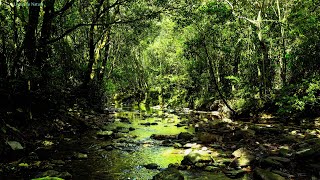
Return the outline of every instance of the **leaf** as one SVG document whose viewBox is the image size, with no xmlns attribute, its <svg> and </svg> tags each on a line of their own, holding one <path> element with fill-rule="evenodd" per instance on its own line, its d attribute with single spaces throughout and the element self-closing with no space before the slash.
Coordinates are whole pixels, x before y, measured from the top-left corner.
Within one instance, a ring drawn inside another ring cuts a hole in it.
<svg viewBox="0 0 320 180">
<path fill-rule="evenodd" d="M 7 141 L 7 143 L 12 149 L 13 150 L 20 150 L 24 149 L 20 143 L 16 141 Z"/>
<path fill-rule="evenodd" d="M 30 166 L 26 163 L 21 163 L 17 166 L 22 167 L 27 167 Z"/>
<path fill-rule="evenodd" d="M 53 142 L 46 140 L 41 143 L 45 146 L 50 146 L 54 144 Z"/>
</svg>

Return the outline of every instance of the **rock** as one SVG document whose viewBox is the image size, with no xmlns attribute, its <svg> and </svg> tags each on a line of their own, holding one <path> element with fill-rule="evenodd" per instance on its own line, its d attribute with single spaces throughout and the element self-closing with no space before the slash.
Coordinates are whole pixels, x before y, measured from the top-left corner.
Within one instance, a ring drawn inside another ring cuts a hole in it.
<svg viewBox="0 0 320 180">
<path fill-rule="evenodd" d="M 177 137 L 176 135 L 164 135 L 156 134 L 152 134 L 150 137 L 150 138 L 158 140 L 174 139 L 178 138 Z"/>
<path fill-rule="evenodd" d="M 173 167 L 169 167 L 171 168 L 168 168 L 161 172 L 157 174 L 153 177 L 153 180 L 183 180 L 185 179 L 183 175 L 175 168 Z"/>
<path fill-rule="evenodd" d="M 231 154 L 237 158 L 236 162 L 237 164 L 237 165 L 241 167 L 250 165 L 250 164 L 254 159 L 255 158 L 250 151 L 249 151 L 245 148 L 240 148 L 238 149 Z"/>
<path fill-rule="evenodd" d="M 211 166 L 207 166 L 203 169 L 206 171 L 212 172 L 216 172 L 220 171 L 220 168 L 219 167 Z"/>
<path fill-rule="evenodd" d="M 83 153 L 74 153 L 74 158 L 79 159 L 87 159 L 88 157 L 88 155 Z"/>
<path fill-rule="evenodd" d="M 193 165 L 197 163 L 198 162 L 211 162 L 212 160 L 210 156 L 207 152 L 199 150 L 200 151 L 192 151 L 188 154 L 185 157 L 184 155 L 184 159 L 181 162 L 181 164 L 186 165 Z"/>
<path fill-rule="evenodd" d="M 113 129 L 113 132 L 117 132 L 128 133 L 129 131 L 129 129 L 124 127 L 119 126 L 118 125 L 114 131 Z"/>
<path fill-rule="evenodd" d="M 221 142 L 223 140 L 223 136 L 218 135 L 209 133 L 207 132 L 203 132 L 198 134 L 198 138 L 202 143 L 206 144 L 210 144 L 216 142 Z"/>
<path fill-rule="evenodd" d="M 268 157 L 262 160 L 262 166 L 263 166 L 270 167 L 268 166 L 275 167 L 283 167 L 282 163 L 279 162 L 275 160 L 270 158 L 271 157 Z"/>
<path fill-rule="evenodd" d="M 149 126 L 152 124 L 149 122 L 145 122 L 147 123 L 140 123 L 140 125 Z"/>
<path fill-rule="evenodd" d="M 112 145 L 108 145 L 102 148 L 106 150 L 106 151 L 110 151 L 116 148 Z"/>
<path fill-rule="evenodd" d="M 51 163 L 58 165 L 64 165 L 66 163 L 62 160 L 52 160 Z"/>
<path fill-rule="evenodd" d="M 202 169 L 205 167 L 206 167 L 206 163 L 197 162 L 196 164 L 195 162 L 195 167 Z"/>
<path fill-rule="evenodd" d="M 196 143 L 188 143 L 186 144 L 182 147 L 188 149 L 189 148 L 196 149 L 200 149 L 201 147 L 201 145 Z"/>
<path fill-rule="evenodd" d="M 213 119 L 214 120 L 221 119 L 222 118 L 220 112 L 216 111 L 212 111 L 209 115 L 209 117 Z"/>
<path fill-rule="evenodd" d="M 284 157 L 291 157 L 293 154 L 292 150 L 288 150 L 290 149 L 284 147 L 280 147 L 280 149 L 278 151 L 279 155 L 283 156 Z"/>
<path fill-rule="evenodd" d="M 160 166 L 155 163 L 149 163 L 151 164 L 143 165 L 146 169 L 159 169 Z"/>
<path fill-rule="evenodd" d="M 239 170 L 235 170 L 223 171 L 226 176 L 230 178 L 239 178 L 243 176 L 243 175 L 247 172 L 241 169 Z"/>
<path fill-rule="evenodd" d="M 175 148 L 181 148 L 183 146 L 179 143 L 174 143 L 173 146 Z"/>
<path fill-rule="evenodd" d="M 169 139 L 165 139 L 167 140 L 163 140 L 161 144 L 164 146 L 172 146 L 173 142 Z"/>
<path fill-rule="evenodd" d="M 189 140 L 193 139 L 194 135 L 191 134 L 187 132 L 182 132 L 178 135 L 178 139 L 181 139 L 187 141 L 191 141 Z"/>
<path fill-rule="evenodd" d="M 186 124 L 179 123 L 174 126 L 181 127 L 186 126 Z"/>
<path fill-rule="evenodd" d="M 130 127 L 129 126 L 129 131 L 134 131 L 135 129 L 136 128 Z"/>
<path fill-rule="evenodd" d="M 114 133 L 114 138 L 117 139 L 122 138 L 126 138 L 129 136 L 127 134 L 123 133 Z"/>
<path fill-rule="evenodd" d="M 129 123 L 130 124 L 131 123 L 129 119 L 124 117 L 120 117 L 120 122 Z"/>
<path fill-rule="evenodd" d="M 307 147 L 299 149 L 296 153 L 296 156 L 300 158 L 315 157 L 319 157 L 320 155 L 320 145 L 318 144 L 316 144 L 310 147 Z"/>
<path fill-rule="evenodd" d="M 284 157 L 270 156 L 271 157 L 267 157 L 269 158 L 276 161 L 283 163 L 289 163 L 290 161 L 290 159 Z"/>
<path fill-rule="evenodd" d="M 95 134 L 99 137 L 110 137 L 113 133 L 113 131 L 99 131 Z"/>
<path fill-rule="evenodd" d="M 68 172 L 60 172 L 53 170 L 49 170 L 47 171 L 46 171 L 38 175 L 37 178 L 46 177 L 57 177 L 65 179 L 71 179 L 72 177 L 72 175 Z"/>
<path fill-rule="evenodd" d="M 279 175 L 269 171 L 261 169 L 262 168 L 256 168 L 254 171 L 254 178 L 264 180 L 284 180 L 287 179 Z"/>
<path fill-rule="evenodd" d="M 7 141 L 7 143 L 11 148 L 13 150 L 23 150 L 24 149 L 20 143 L 16 141 Z"/>
</svg>

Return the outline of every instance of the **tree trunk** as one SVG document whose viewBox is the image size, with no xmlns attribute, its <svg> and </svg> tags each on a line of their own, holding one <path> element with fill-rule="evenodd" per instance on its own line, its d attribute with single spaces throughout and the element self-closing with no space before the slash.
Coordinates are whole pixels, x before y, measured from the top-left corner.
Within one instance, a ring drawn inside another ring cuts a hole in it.
<svg viewBox="0 0 320 180">
<path fill-rule="evenodd" d="M 264 99 L 266 99 L 270 93 L 270 91 L 272 88 L 272 79 L 273 79 L 272 75 L 273 69 L 272 69 L 270 60 L 268 54 L 268 48 L 264 40 L 260 40 L 259 42 L 261 51 L 262 53 L 262 61 L 260 71 L 261 69 L 261 77 L 262 75 L 261 82 L 263 88 L 262 97 Z"/>
<path fill-rule="evenodd" d="M 44 11 L 44 15 L 42 25 L 41 32 L 41 36 L 39 40 L 39 48 L 35 62 L 36 67 L 39 68 L 40 71 L 43 64 L 44 65 L 45 60 L 49 57 L 49 50 L 47 45 L 47 41 L 48 41 L 51 35 L 52 22 L 54 15 L 53 17 L 54 12 L 54 8 L 55 0 L 46 0 L 45 3 Z"/>
<path fill-rule="evenodd" d="M 92 25 L 90 26 L 89 35 L 89 60 L 87 68 L 85 75 L 84 83 L 84 87 L 88 87 L 87 86 L 91 79 L 91 75 L 94 62 L 94 52 L 95 48 L 94 41 L 94 25 Z"/>
<path fill-rule="evenodd" d="M 236 111 L 235 111 L 230 107 L 225 98 L 220 90 L 217 80 L 215 76 L 214 70 L 213 69 L 213 65 L 210 57 L 208 51 L 205 41 L 205 38 L 203 38 L 203 45 L 205 52 L 207 61 L 209 68 L 211 80 L 214 82 L 215 88 L 223 102 L 228 108 L 228 109 L 232 111 L 233 115 L 236 115 L 237 114 Z"/>
<path fill-rule="evenodd" d="M 23 48 L 28 61 L 32 65 L 35 59 L 36 49 L 36 31 L 39 19 L 40 6 L 29 6 L 29 21 L 28 21 L 26 33 L 23 45 Z M 36 3 L 41 3 L 41 0 L 29 0 L 28 2 L 31 4 Z"/>
<path fill-rule="evenodd" d="M 98 74 L 98 80 L 101 81 L 103 80 L 105 75 L 106 69 L 106 65 L 108 61 L 109 57 L 110 45 L 111 41 L 110 43 L 110 35 L 111 37 L 110 32 L 111 32 L 110 27 L 108 27 L 107 36 L 107 40 L 105 48 L 105 55 L 102 63 L 101 66 L 97 72 Z"/>
</svg>

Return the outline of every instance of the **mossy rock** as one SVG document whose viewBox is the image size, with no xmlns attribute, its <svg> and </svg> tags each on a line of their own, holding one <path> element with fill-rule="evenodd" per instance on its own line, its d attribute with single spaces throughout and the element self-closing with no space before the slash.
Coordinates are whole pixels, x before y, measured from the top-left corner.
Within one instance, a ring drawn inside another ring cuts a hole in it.
<svg viewBox="0 0 320 180">
<path fill-rule="evenodd" d="M 170 167 L 159 173 L 153 177 L 153 180 L 183 180 L 185 179 L 183 175 L 175 168 L 174 167 Z"/>
<path fill-rule="evenodd" d="M 285 180 L 287 179 L 279 175 L 269 171 L 261 169 L 262 168 L 256 168 L 254 171 L 254 179 L 265 180 Z"/>
</svg>

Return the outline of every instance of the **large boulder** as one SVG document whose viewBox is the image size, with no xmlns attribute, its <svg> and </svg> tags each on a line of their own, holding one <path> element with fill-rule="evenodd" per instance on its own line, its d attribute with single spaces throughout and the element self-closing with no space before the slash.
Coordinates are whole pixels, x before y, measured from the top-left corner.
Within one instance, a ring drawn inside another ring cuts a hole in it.
<svg viewBox="0 0 320 180">
<path fill-rule="evenodd" d="M 245 148 L 240 148 L 238 149 L 231 154 L 236 158 L 237 167 L 238 166 L 242 167 L 249 166 L 251 163 L 255 158 L 252 154 L 254 154 Z"/>
<path fill-rule="evenodd" d="M 197 151 L 193 151 L 186 155 L 182 161 L 181 162 L 182 165 L 193 165 L 199 162 L 208 162 L 212 161 L 210 154 L 209 154 L 205 151 L 199 150 L 195 150 Z"/>
<path fill-rule="evenodd" d="M 175 168 L 174 167 L 170 167 L 161 172 L 157 174 L 153 177 L 153 180 L 183 180 L 185 179 L 183 175 Z"/>
<path fill-rule="evenodd" d="M 193 139 L 194 137 L 195 136 L 187 132 L 182 132 L 178 135 L 178 139 L 185 140 L 185 141 L 189 141 Z"/>
</svg>

